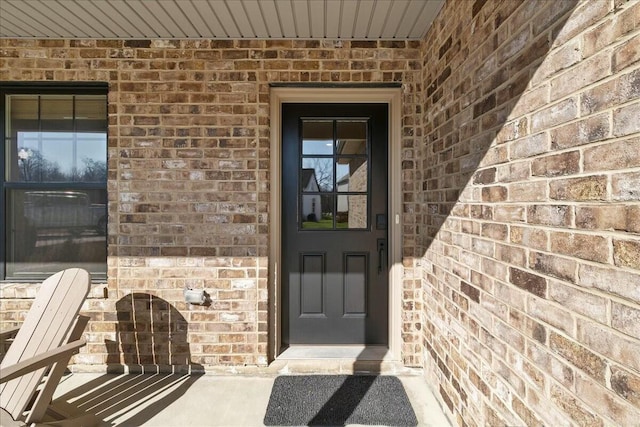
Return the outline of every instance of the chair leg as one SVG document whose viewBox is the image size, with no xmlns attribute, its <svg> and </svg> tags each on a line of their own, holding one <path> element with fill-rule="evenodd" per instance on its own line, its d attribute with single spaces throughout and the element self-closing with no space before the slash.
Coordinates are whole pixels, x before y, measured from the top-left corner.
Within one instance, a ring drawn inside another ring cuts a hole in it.
<svg viewBox="0 0 640 427">
<path fill-rule="evenodd" d="M 41 422 L 52 400 L 54 392 L 62 377 L 66 369 L 69 359 L 61 360 L 55 363 L 48 374 L 42 390 L 38 394 L 28 415 L 25 420 L 26 424 Z M 79 315 L 76 319 L 68 336 L 63 344 L 80 339 L 85 328 L 89 320 L 88 316 Z"/>
</svg>

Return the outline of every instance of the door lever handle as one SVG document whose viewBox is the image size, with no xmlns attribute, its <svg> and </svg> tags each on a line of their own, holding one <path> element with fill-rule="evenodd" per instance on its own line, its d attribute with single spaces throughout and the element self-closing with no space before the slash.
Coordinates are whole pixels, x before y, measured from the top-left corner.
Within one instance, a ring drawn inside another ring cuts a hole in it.
<svg viewBox="0 0 640 427">
<path fill-rule="evenodd" d="M 378 274 L 382 273 L 384 265 L 385 267 L 386 265 L 386 261 L 384 256 L 386 248 L 386 240 L 384 239 L 377 239 L 378 262 Z"/>
</svg>

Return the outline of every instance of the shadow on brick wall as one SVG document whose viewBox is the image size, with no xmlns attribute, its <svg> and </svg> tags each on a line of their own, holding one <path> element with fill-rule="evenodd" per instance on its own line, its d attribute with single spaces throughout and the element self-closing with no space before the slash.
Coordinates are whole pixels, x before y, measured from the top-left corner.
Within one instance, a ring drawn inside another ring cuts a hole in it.
<svg viewBox="0 0 640 427">
<path fill-rule="evenodd" d="M 491 204 L 507 201 L 507 183 L 529 179 L 509 166 L 510 162 L 546 151 L 537 136 L 543 130 L 545 120 L 554 121 L 553 117 L 546 119 L 536 115 L 527 122 L 527 104 L 536 108 L 549 103 L 539 91 L 531 90 L 532 80 L 541 78 L 536 75 L 559 35 L 568 41 L 575 30 L 564 30 L 564 26 L 578 4 L 577 0 L 538 2 L 496 2 L 485 0 L 469 2 L 468 12 L 471 16 L 472 29 L 451 28 L 451 32 L 442 46 L 432 48 L 433 55 L 426 54 L 431 60 L 425 62 L 424 122 L 425 126 L 422 168 L 423 174 L 420 220 L 421 226 L 418 230 L 418 258 L 426 253 L 455 207 L 454 216 L 480 220 L 493 220 Z M 473 194 L 462 194 L 470 183 L 483 186 L 480 200 Z M 521 142 L 507 150 L 508 142 L 521 137 Z M 462 229 L 463 233 L 480 234 L 477 230 Z M 465 200 L 473 200 L 476 205 L 464 205 Z M 562 70 L 561 58 L 556 58 L 560 62 L 555 66 Z M 512 115 L 524 118 L 520 120 L 509 119 Z M 548 110 L 547 115 L 552 116 L 559 113 Z M 544 73 L 551 74 L 551 70 L 540 70 Z M 517 195 L 509 200 L 517 202 Z"/>
<path fill-rule="evenodd" d="M 438 28 L 437 46 L 427 46 L 425 57 L 422 165 L 407 165 L 422 173 L 421 199 L 416 200 L 416 258 L 427 260 L 425 278 L 444 295 L 445 302 L 438 309 L 456 310 L 471 300 L 479 302 L 479 289 L 465 283 L 456 291 L 439 288 L 449 284 L 445 274 L 462 276 L 455 264 L 447 270 L 436 258 L 453 256 L 448 247 L 435 249 L 434 241 L 459 247 L 467 245 L 470 252 L 491 258 L 499 255 L 483 251 L 482 238 L 504 240 L 508 234 L 507 223 L 518 222 L 519 209 L 540 199 L 539 188 L 531 183 L 531 157 L 554 150 L 553 136 L 546 133 L 547 129 L 577 118 L 577 100 L 561 94 L 572 91 L 549 83 L 553 74 L 583 58 L 579 46 L 566 43 L 588 27 L 605 2 L 551 1 L 514 2 L 508 1 L 476 0 L 448 5 L 450 16 L 456 14 L 465 25 Z M 459 386 L 467 380 L 450 368 L 451 354 L 444 350 L 441 341 L 458 339 L 443 336 L 439 326 L 431 320 L 428 308 L 422 326 L 426 356 L 436 373 L 447 380 L 439 388 L 439 396 L 452 414 L 458 414 L 467 403 L 467 392 Z M 488 424 L 505 424 L 501 418 L 508 410 L 498 415 L 486 404 Z M 520 419 L 506 419 L 506 424 L 519 423 Z M 463 242 L 461 235 L 470 238 Z M 581 10 L 572 18 L 579 6 Z M 566 25 L 571 16 L 571 25 Z"/>
<path fill-rule="evenodd" d="M 179 311 L 168 302 L 156 296 L 144 293 L 132 293 L 122 298 L 116 303 L 117 317 L 116 341 L 106 340 L 108 372 L 113 373 L 203 373 L 204 369 L 202 365 L 192 363 L 189 344 L 187 340 L 188 328 L 188 323 Z"/>
</svg>

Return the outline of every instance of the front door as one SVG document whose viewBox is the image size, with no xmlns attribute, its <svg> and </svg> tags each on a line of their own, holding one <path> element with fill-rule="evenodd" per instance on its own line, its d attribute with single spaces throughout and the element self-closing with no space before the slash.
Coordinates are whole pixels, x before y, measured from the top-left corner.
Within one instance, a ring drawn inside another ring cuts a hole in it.
<svg viewBox="0 0 640 427">
<path fill-rule="evenodd" d="M 387 196 L 388 104 L 282 104 L 282 233 L 283 344 L 349 344 L 388 345 L 388 267 Z"/>
</svg>

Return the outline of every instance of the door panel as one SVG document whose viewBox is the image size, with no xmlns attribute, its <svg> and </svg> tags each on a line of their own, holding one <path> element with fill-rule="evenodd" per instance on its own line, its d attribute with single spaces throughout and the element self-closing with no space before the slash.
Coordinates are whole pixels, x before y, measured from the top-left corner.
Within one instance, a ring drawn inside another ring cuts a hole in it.
<svg viewBox="0 0 640 427">
<path fill-rule="evenodd" d="M 325 316 L 324 309 L 324 300 L 325 294 L 324 290 L 325 276 L 325 258 L 323 254 L 307 254 L 301 253 L 300 286 L 301 290 L 300 302 L 301 300 L 300 314 L 302 317 L 309 316 Z"/>
<path fill-rule="evenodd" d="M 367 312 L 367 307 L 366 303 L 367 299 L 368 267 L 368 253 L 347 253 L 344 258 L 344 264 L 345 268 L 344 275 L 344 312 L 345 316 L 366 316 Z"/>
<path fill-rule="evenodd" d="M 283 342 L 285 346 L 291 344 L 387 344 L 388 332 L 387 207 L 388 104 L 283 104 L 282 190 L 283 274 Z"/>
</svg>

